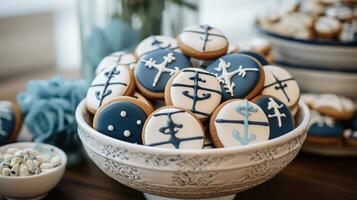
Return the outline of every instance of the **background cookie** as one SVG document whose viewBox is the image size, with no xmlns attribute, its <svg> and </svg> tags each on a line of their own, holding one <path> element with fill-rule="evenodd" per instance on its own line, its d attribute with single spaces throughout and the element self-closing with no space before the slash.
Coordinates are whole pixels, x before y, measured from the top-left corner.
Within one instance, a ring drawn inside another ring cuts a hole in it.
<svg viewBox="0 0 357 200">
<path fill-rule="evenodd" d="M 93 128 L 101 133 L 114 138 L 124 141 L 132 143 L 142 144 L 142 139 L 141 135 L 143 126 L 147 118 L 150 114 L 150 108 L 144 103 L 139 100 L 132 97 L 119 97 L 111 100 L 102 106 L 96 113 L 94 117 L 93 124 Z"/>
<path fill-rule="evenodd" d="M 136 48 L 135 53 L 135 54 L 137 57 L 138 58 L 142 57 L 143 55 L 157 50 L 167 49 L 168 50 L 174 50 L 178 52 L 180 52 L 177 44 L 176 39 L 167 36 L 159 35 L 154 35 L 147 38 L 140 42 Z"/>
<path fill-rule="evenodd" d="M 158 50 L 153 52 L 145 54 L 140 60 L 135 69 L 135 76 L 138 90 L 145 96 L 152 99 L 158 99 L 163 98 L 164 94 L 165 87 L 167 83 L 171 76 L 172 76 L 181 69 L 191 67 L 191 64 L 188 58 L 183 54 L 176 52 L 172 50 Z"/>
<path fill-rule="evenodd" d="M 261 108 L 257 105 L 247 100 L 238 100 L 234 99 L 226 102 L 220 105 L 215 111 L 212 116 L 210 120 L 210 131 L 211 137 L 215 147 L 223 147 L 242 146 L 259 142 L 267 141 L 269 138 L 269 122 L 266 115 Z"/>
<path fill-rule="evenodd" d="M 173 106 L 190 110 L 193 114 L 201 120 L 207 119 L 218 105 L 220 104 L 221 100 L 221 88 L 218 80 L 215 75 L 206 71 L 202 69 L 196 68 L 186 68 L 170 79 L 170 80 L 166 87 L 165 92 L 165 101 L 167 105 L 173 105 Z"/>
<path fill-rule="evenodd" d="M 264 74 L 262 66 L 253 58 L 249 56 L 241 54 L 230 54 L 221 57 L 216 60 L 209 65 L 208 64 L 207 70 L 212 73 L 216 74 L 218 79 L 220 82 L 222 90 L 222 97 L 223 101 L 228 100 L 233 98 L 250 99 L 257 95 L 262 89 L 264 85 Z"/>
<path fill-rule="evenodd" d="M 294 125 L 294 120 L 292 115 L 290 112 L 289 108 L 283 103 L 279 100 L 273 97 L 267 96 L 258 96 L 251 101 L 255 103 L 263 110 L 265 114 L 268 118 L 270 131 L 269 138 L 269 139 L 273 139 L 277 137 L 281 136 L 291 131 L 295 128 Z"/>
<path fill-rule="evenodd" d="M 21 114 L 19 109 L 16 104 L 13 103 L 9 101 L 0 101 L 0 146 L 5 144 L 8 143 L 15 141 L 16 138 L 19 131 L 21 127 Z"/>
<path fill-rule="evenodd" d="M 220 56 L 225 54 L 228 49 L 228 41 L 221 31 L 207 25 L 193 25 L 184 29 L 177 38 L 177 41 L 180 49 L 186 54 L 191 57 L 202 59 L 213 59 Z"/>
<path fill-rule="evenodd" d="M 264 95 L 272 96 L 280 100 L 281 101 L 291 109 L 294 109 L 298 102 L 300 98 L 300 90 L 298 85 L 294 78 L 284 69 L 280 67 L 269 65 L 268 66 L 264 66 L 265 78 L 264 88 L 263 89 L 261 93 Z"/>
<path fill-rule="evenodd" d="M 144 126 L 142 134 L 143 142 L 145 145 L 159 147 L 164 148 L 187 149 L 202 149 L 204 142 L 204 131 L 202 126 L 198 119 L 197 119 L 190 113 L 180 108 L 170 107 L 163 107 L 150 115 L 147 120 Z"/>
<path fill-rule="evenodd" d="M 137 60 L 134 54 L 125 52 L 123 51 L 118 51 L 120 52 L 115 52 L 103 58 L 97 67 L 95 73 L 97 75 L 104 70 L 110 67 L 112 67 L 120 65 L 124 65 L 128 67 L 132 70 L 133 70 L 136 64 Z"/>
<path fill-rule="evenodd" d="M 122 65 L 107 68 L 99 74 L 92 82 L 87 92 L 86 100 L 87 108 L 90 112 L 95 113 L 98 108 L 113 98 L 126 95 L 129 96 L 133 94 L 135 90 L 135 82 L 131 70 L 126 67 Z"/>
<path fill-rule="evenodd" d="M 350 119 L 353 115 L 355 111 L 355 105 L 352 100 L 349 99 L 345 97 L 333 94 L 321 94 L 316 97 L 312 103 L 311 108 L 312 108 L 323 114 L 339 119 L 343 120 Z"/>
<path fill-rule="evenodd" d="M 339 144 L 340 140 L 341 137 L 344 130 L 343 124 L 342 124 L 334 119 L 330 117 L 321 115 L 316 111 L 315 110 L 311 110 L 311 117 L 310 124 L 308 130 L 308 134 L 307 141 L 310 142 L 318 144 L 328 144 L 332 145 Z"/>
</svg>

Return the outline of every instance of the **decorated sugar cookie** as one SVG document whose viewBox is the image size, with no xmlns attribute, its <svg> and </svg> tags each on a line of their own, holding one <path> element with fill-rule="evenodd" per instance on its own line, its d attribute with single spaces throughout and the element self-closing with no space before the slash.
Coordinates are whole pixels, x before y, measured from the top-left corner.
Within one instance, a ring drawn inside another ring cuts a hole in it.
<svg viewBox="0 0 357 200">
<path fill-rule="evenodd" d="M 269 122 L 267 117 L 262 109 L 257 105 L 247 100 L 242 100 L 234 99 L 226 102 L 220 105 L 215 111 L 212 116 L 210 120 L 210 132 L 212 140 L 216 147 L 224 147 L 243 146 L 260 142 L 267 141 L 269 138 L 270 129 L 269 128 Z"/>
<path fill-rule="evenodd" d="M 268 60 L 261 54 L 257 52 L 251 51 L 242 51 L 238 53 L 243 54 L 250 56 L 254 58 L 263 66 L 268 65 L 270 64 Z"/>
<path fill-rule="evenodd" d="M 259 96 L 251 100 L 255 103 L 262 109 L 268 118 L 270 129 L 269 139 L 273 139 L 280 136 L 285 134 L 291 131 L 295 128 L 294 125 L 294 120 L 292 115 L 290 112 L 289 108 L 283 103 L 279 100 L 273 97 L 267 96 Z"/>
<path fill-rule="evenodd" d="M 353 115 L 355 111 L 355 106 L 352 100 L 345 97 L 333 94 L 321 94 L 323 95 L 318 95 L 312 103 L 311 107 L 321 113 L 335 118 L 343 120 L 350 119 Z"/>
<path fill-rule="evenodd" d="M 310 142 L 318 144 L 338 144 L 342 135 L 344 129 L 343 124 L 330 117 L 319 114 L 316 110 L 311 110 L 311 117 L 310 124 L 308 130 L 308 134 L 307 141 Z"/>
<path fill-rule="evenodd" d="M 184 29 L 177 38 L 177 41 L 180 49 L 186 54 L 191 57 L 207 60 L 213 59 L 225 54 L 228 49 L 228 41 L 221 31 L 217 29 L 207 25 L 193 25 Z"/>
<path fill-rule="evenodd" d="M 354 18 L 355 17 L 354 12 L 352 7 L 344 6 L 330 6 L 332 7 L 328 7 L 325 12 L 327 16 L 338 19 L 342 21 L 348 21 Z"/>
<path fill-rule="evenodd" d="M 343 138 L 346 144 L 349 145 L 353 146 L 357 146 L 357 130 L 349 129 L 345 129 L 347 130 L 344 130 L 343 134 Z"/>
<path fill-rule="evenodd" d="M 170 107 L 164 107 L 151 114 L 145 124 L 142 135 L 144 144 L 150 146 L 165 148 L 186 149 L 202 149 L 204 144 L 204 131 L 202 126 L 199 120 L 195 118 L 192 114 L 180 108 Z"/>
<path fill-rule="evenodd" d="M 272 96 L 278 99 L 291 109 L 293 109 L 297 104 L 300 98 L 300 90 L 298 85 L 294 78 L 284 69 L 280 67 L 269 65 L 268 66 L 264 66 L 265 78 L 264 88 L 263 89 L 261 93 L 264 95 Z"/>
<path fill-rule="evenodd" d="M 17 106 L 13 103 L 9 101 L 0 101 L 0 146 L 14 141 L 16 138 L 21 126 L 21 114 Z"/>
<path fill-rule="evenodd" d="M 319 17 L 316 21 L 314 25 L 314 29 L 316 32 L 319 38 L 330 39 L 336 36 L 341 30 L 342 26 L 340 22 L 336 19 L 331 17 L 327 17 L 323 16 L 324 17 Z"/>
<path fill-rule="evenodd" d="M 151 108 L 152 108 L 151 112 L 155 111 L 154 110 L 154 108 L 151 102 L 138 92 L 135 92 L 132 97 L 133 97 L 143 102 L 149 106 Z"/>
<path fill-rule="evenodd" d="M 149 98 L 154 98 L 156 99 L 163 98 L 164 94 L 165 87 L 170 77 L 180 70 L 191 66 L 189 59 L 183 54 L 176 52 L 172 50 L 158 50 L 153 52 L 145 54 L 140 60 L 135 70 L 135 74 L 137 86 L 139 91 L 145 96 Z"/>
<path fill-rule="evenodd" d="M 167 36 L 159 35 L 154 35 L 147 38 L 140 42 L 136 48 L 135 53 L 135 55 L 139 58 L 140 58 L 145 54 L 153 52 L 157 50 L 161 50 L 165 49 L 170 50 L 176 50 L 174 51 L 180 52 L 180 51 L 177 44 L 176 39 Z"/>
<path fill-rule="evenodd" d="M 108 68 L 120 65 L 124 65 L 128 67 L 132 70 L 133 70 L 135 66 L 137 61 L 135 55 L 133 54 L 121 51 L 117 52 L 115 52 L 103 58 L 102 60 L 97 67 L 95 73 L 97 75 L 104 70 Z"/>
<path fill-rule="evenodd" d="M 87 92 L 86 102 L 87 104 L 87 108 L 91 113 L 95 113 L 99 107 L 113 98 L 120 96 L 127 95 L 133 95 L 135 88 L 135 82 L 132 73 L 129 68 L 122 65 L 112 67 L 108 68 L 101 72 L 92 82 Z"/>
<path fill-rule="evenodd" d="M 241 54 L 230 54 L 221 57 L 216 60 L 207 67 L 208 71 L 215 74 L 220 82 L 222 89 L 222 93 L 223 101 L 228 100 L 234 98 L 244 98 L 249 99 L 257 95 L 262 89 L 264 85 L 264 74 L 262 66 L 253 58 L 249 56 Z"/>
<path fill-rule="evenodd" d="M 102 106 L 96 113 L 94 117 L 93 124 L 93 128 L 99 132 L 106 135 L 114 138 L 120 140 L 132 143 L 142 144 L 142 136 L 141 138 L 142 129 L 147 118 L 151 114 L 150 112 L 151 108 L 141 101 L 132 97 L 118 97 L 111 100 Z"/>
<path fill-rule="evenodd" d="M 165 101 L 167 105 L 173 105 L 173 106 L 190 110 L 193 114 L 201 120 L 204 120 L 208 118 L 214 110 L 221 102 L 221 88 L 218 80 L 215 75 L 206 71 L 202 69 L 196 68 L 186 68 L 170 79 L 169 83 L 165 90 Z"/>
</svg>

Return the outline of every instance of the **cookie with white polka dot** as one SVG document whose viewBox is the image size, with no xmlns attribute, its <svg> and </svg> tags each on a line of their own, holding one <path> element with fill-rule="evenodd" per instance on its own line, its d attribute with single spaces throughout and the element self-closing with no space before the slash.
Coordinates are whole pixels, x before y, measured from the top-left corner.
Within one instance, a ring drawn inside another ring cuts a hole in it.
<svg viewBox="0 0 357 200">
<path fill-rule="evenodd" d="M 142 137 L 144 145 L 163 148 L 180 149 L 202 149 L 204 144 L 204 130 L 202 125 L 198 119 L 191 113 L 183 109 L 169 106 L 158 109 L 150 115 L 145 123 L 142 134 Z"/>
<path fill-rule="evenodd" d="M 95 78 L 92 82 L 87 92 L 86 101 L 87 108 L 91 113 L 95 113 L 98 108 L 113 98 L 121 96 L 131 96 L 135 91 L 135 80 L 132 71 L 127 67 L 123 65 L 116 66 L 110 67 L 103 71 L 98 75 Z"/>
<path fill-rule="evenodd" d="M 21 118 L 21 113 L 18 107 L 15 103 L 8 101 L 0 101 L 0 146 L 14 141 L 16 138 L 21 127 L 22 117 Z"/>
<path fill-rule="evenodd" d="M 99 108 L 94 117 L 93 124 L 93 128 L 99 132 L 113 138 L 124 141 L 132 143 L 142 144 L 142 139 L 141 135 L 144 123 L 147 118 L 151 113 L 151 108 L 147 105 L 141 101 L 132 97 L 119 97 L 111 100 Z"/>
<path fill-rule="evenodd" d="M 272 96 L 280 100 L 281 101 L 292 110 L 296 107 L 300 98 L 300 90 L 298 85 L 296 81 L 291 75 L 289 72 L 284 69 L 280 67 L 269 65 L 262 67 L 264 68 L 265 76 L 265 81 L 264 86 L 262 91 L 262 95 Z"/>
<path fill-rule="evenodd" d="M 229 44 L 227 39 L 220 30 L 210 26 L 206 25 L 192 25 L 182 30 L 182 32 L 178 35 L 177 40 L 179 47 L 182 51 L 184 53 L 189 56 L 194 58 L 208 60 L 216 58 L 223 55 L 227 52 Z"/>
<path fill-rule="evenodd" d="M 134 54 L 125 52 L 123 51 L 118 51 L 120 52 L 115 52 L 103 58 L 97 67 L 95 73 L 97 75 L 106 69 L 115 66 L 122 65 L 126 66 L 132 70 L 133 70 L 136 64 L 137 60 Z"/>
<path fill-rule="evenodd" d="M 175 38 L 167 37 L 169 36 L 157 35 L 152 35 L 140 42 L 137 46 L 135 52 L 135 56 L 136 54 L 137 58 L 141 58 L 143 55 L 159 50 L 167 49 L 168 50 L 173 50 L 177 52 L 180 52 Z"/>
</svg>

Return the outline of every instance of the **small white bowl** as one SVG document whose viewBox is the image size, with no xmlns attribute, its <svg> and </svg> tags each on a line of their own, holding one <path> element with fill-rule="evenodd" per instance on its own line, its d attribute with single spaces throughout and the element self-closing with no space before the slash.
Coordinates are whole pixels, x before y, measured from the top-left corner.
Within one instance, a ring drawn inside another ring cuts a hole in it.
<svg viewBox="0 0 357 200">
<path fill-rule="evenodd" d="M 288 37 L 274 33 L 258 28 L 259 33 L 264 37 L 270 41 L 273 47 L 274 51 L 274 58 L 285 62 L 302 65 L 311 66 L 321 66 L 334 69 L 348 68 L 353 69 L 357 69 L 357 42 L 343 42 L 323 40 L 311 40 L 299 39 Z"/>
<path fill-rule="evenodd" d="M 233 199 L 235 194 L 263 183 L 273 177 L 296 157 L 305 139 L 310 116 L 309 110 L 303 102 L 299 103 L 300 111 L 298 125 L 294 130 L 280 137 L 265 142 L 239 147 L 213 149 L 191 150 L 166 149 L 133 144 L 114 139 L 98 132 L 90 126 L 90 118 L 85 106 L 85 99 L 78 106 L 76 112 L 76 118 L 78 125 L 78 134 L 88 155 L 101 170 L 114 179 L 125 185 L 145 193 L 147 199 L 170 199 L 174 198 L 185 199 L 209 198 L 218 197 L 214 199 Z"/>
<path fill-rule="evenodd" d="M 56 186 L 61 179 L 64 173 L 67 161 L 67 157 L 65 153 L 60 149 L 54 146 L 46 144 L 42 144 L 44 149 L 53 149 L 56 154 L 60 156 L 61 160 L 61 164 L 58 166 L 48 171 L 35 175 L 23 177 L 16 177 L 0 176 L 0 194 L 4 195 L 8 199 L 41 199 L 46 196 L 48 192 Z M 36 144 L 32 142 L 20 142 L 6 145 L 0 147 L 0 153 L 5 153 L 7 149 L 12 148 L 17 148 L 22 149 L 34 147 Z"/>
</svg>

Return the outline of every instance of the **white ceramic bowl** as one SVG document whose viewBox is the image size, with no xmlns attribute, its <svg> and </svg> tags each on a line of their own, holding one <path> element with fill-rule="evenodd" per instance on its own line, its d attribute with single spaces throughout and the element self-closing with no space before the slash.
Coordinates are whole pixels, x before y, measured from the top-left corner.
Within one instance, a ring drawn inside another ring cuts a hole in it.
<svg viewBox="0 0 357 200">
<path fill-rule="evenodd" d="M 336 69 L 346 68 L 355 69 L 357 68 L 357 42 L 340 42 L 332 41 L 310 40 L 298 39 L 284 36 L 280 35 L 257 28 L 260 34 L 271 42 L 274 50 L 274 59 L 280 60 L 285 62 L 302 65 L 311 66 L 321 66 Z"/>
<path fill-rule="evenodd" d="M 357 84 L 357 67 L 356 70 L 349 69 L 343 70 L 331 69 L 308 66 L 294 65 L 289 63 L 281 62 L 276 62 L 275 64 L 284 68 L 288 70 L 297 81 L 298 81 L 299 85 L 303 92 L 312 93 L 332 93 L 347 96 L 353 98 L 357 98 L 357 92 L 356 88 Z"/>
<path fill-rule="evenodd" d="M 298 153 L 306 136 L 306 130 L 309 122 L 310 116 L 309 110 L 305 104 L 301 102 L 299 104 L 301 110 L 298 125 L 295 129 L 287 134 L 275 139 L 264 142 L 242 147 L 224 148 L 218 149 L 186 150 L 168 149 L 151 147 L 133 144 L 114 139 L 98 132 L 89 125 L 90 121 L 89 114 L 85 107 L 85 100 L 83 100 L 76 109 L 76 119 L 78 123 L 78 133 L 85 149 L 89 157 L 94 161 L 97 166 L 109 176 L 121 183 L 135 189 L 146 193 L 147 199 L 164 199 L 161 196 L 173 198 L 195 199 L 202 198 L 223 197 L 219 199 L 232 199 L 236 193 L 251 188 L 268 180 L 274 176 L 284 168 L 287 164 L 291 162 Z"/>
<path fill-rule="evenodd" d="M 61 160 L 61 164 L 58 166 L 46 172 L 37 175 L 22 177 L 16 177 L 0 176 L 0 194 L 4 195 L 7 199 L 40 199 L 47 195 L 48 192 L 56 186 L 61 179 L 64 173 L 67 161 L 66 154 L 60 149 L 54 146 L 46 144 L 43 144 L 43 148 L 48 149 L 53 149 L 56 154 L 60 156 Z M 5 153 L 7 149 L 12 148 L 12 147 L 21 149 L 34 147 L 36 143 L 30 142 L 20 142 L 6 145 L 0 147 L 0 153 Z"/>
</svg>

